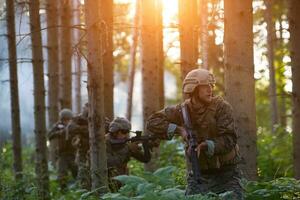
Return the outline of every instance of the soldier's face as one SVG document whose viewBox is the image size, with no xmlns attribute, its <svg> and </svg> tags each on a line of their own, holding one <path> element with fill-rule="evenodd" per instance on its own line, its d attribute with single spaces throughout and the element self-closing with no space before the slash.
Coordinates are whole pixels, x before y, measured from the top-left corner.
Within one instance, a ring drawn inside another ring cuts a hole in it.
<svg viewBox="0 0 300 200">
<path fill-rule="evenodd" d="M 62 118 L 62 123 L 66 125 L 72 120 L 69 118 L 64 118 L 63 120 Z"/>
<path fill-rule="evenodd" d="M 129 137 L 129 133 L 128 132 L 118 131 L 115 136 L 117 140 L 118 139 L 125 139 Z"/>
<path fill-rule="evenodd" d="M 212 101 L 213 93 L 213 85 L 200 85 L 196 88 L 198 88 L 198 98 L 201 102 L 206 103 L 210 103 Z"/>
</svg>

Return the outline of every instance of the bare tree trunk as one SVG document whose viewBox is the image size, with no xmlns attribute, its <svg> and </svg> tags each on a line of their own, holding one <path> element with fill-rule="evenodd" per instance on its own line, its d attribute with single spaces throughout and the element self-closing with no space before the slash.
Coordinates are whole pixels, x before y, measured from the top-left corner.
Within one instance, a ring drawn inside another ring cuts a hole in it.
<svg viewBox="0 0 300 200">
<path fill-rule="evenodd" d="M 152 44 L 157 42 L 157 36 L 155 27 L 156 21 L 154 17 L 152 16 L 156 14 L 155 2 L 151 0 L 142 0 L 141 3 L 141 48 L 142 70 L 142 76 L 143 84 L 142 82 L 143 105 L 143 118 L 144 122 L 153 113 L 158 110 L 159 110 L 160 106 L 159 98 L 157 98 L 159 94 L 159 67 L 157 62 L 158 58 L 157 48 L 152 48 L 157 46 L 157 44 Z M 153 171 L 158 167 L 155 163 L 151 163 L 151 166 L 145 165 L 146 170 Z"/>
<path fill-rule="evenodd" d="M 48 84 L 48 95 L 49 113 L 48 111 L 49 117 L 49 127 L 56 123 L 58 119 L 58 114 L 59 92 L 59 78 L 58 74 L 59 70 L 58 45 L 58 15 L 57 8 L 58 0 L 47 0 L 46 4 L 47 26 L 48 26 L 47 33 L 47 42 L 48 64 L 48 75 L 49 79 Z M 54 167 L 56 162 L 56 156 L 55 154 L 57 146 L 57 140 L 55 139 L 50 141 L 49 154 L 49 159 Z"/>
<path fill-rule="evenodd" d="M 278 105 L 277 100 L 276 83 L 275 76 L 274 55 L 274 43 L 276 38 L 275 31 L 274 29 L 275 25 L 272 18 L 273 16 L 272 12 L 273 6 L 273 0 L 265 0 L 266 9 L 265 18 L 267 25 L 267 33 L 268 31 L 267 38 L 267 50 L 268 54 L 269 74 L 270 83 L 269 92 L 269 97 L 271 101 L 270 109 L 271 109 L 271 123 L 272 132 L 276 131 L 275 130 L 275 125 L 278 124 Z"/>
<path fill-rule="evenodd" d="M 225 48 L 224 52 L 225 62 L 225 90 L 226 98 L 233 107 L 235 118 L 236 120 L 237 132 L 240 138 L 238 142 L 240 146 L 241 155 L 245 158 L 246 165 L 241 165 L 241 169 L 244 171 L 246 178 L 253 180 L 257 178 L 257 168 L 256 157 L 257 153 L 256 146 L 256 121 L 255 108 L 254 75 L 253 46 L 253 35 L 252 26 L 253 22 L 252 17 L 252 0 L 246 0 L 242 1 L 238 0 L 224 0 L 225 28 L 224 35 L 225 33 L 224 42 Z"/>
<path fill-rule="evenodd" d="M 130 60 L 129 69 L 128 88 L 127 107 L 126 118 L 129 120 L 131 120 L 132 116 L 132 109 L 133 93 L 134 83 L 136 64 L 136 55 L 138 40 L 139 31 L 139 27 L 140 7 L 140 0 L 136 0 L 136 4 L 134 22 L 134 26 L 132 30 L 132 43 L 130 51 Z"/>
<path fill-rule="evenodd" d="M 78 29 L 74 29 L 73 34 L 74 42 L 74 46 L 76 45 L 79 49 L 75 55 L 74 54 L 75 72 L 76 70 L 75 77 L 75 89 L 76 109 L 75 109 L 77 113 L 80 113 L 81 111 L 82 106 L 81 97 L 81 57 L 80 52 L 79 52 L 81 47 L 80 42 L 81 44 L 80 37 L 80 32 Z M 81 5 L 79 0 L 73 0 L 73 5 L 72 3 L 73 9 L 73 24 L 74 26 L 78 26 L 81 22 Z"/>
<path fill-rule="evenodd" d="M 208 22 L 208 14 L 207 9 L 208 9 L 207 5 L 208 1 L 206 0 L 199 0 L 199 4 L 200 10 L 199 8 L 200 14 L 199 13 L 200 19 L 200 23 L 201 26 L 200 31 L 200 42 L 201 54 L 202 64 L 202 68 L 207 69 L 209 68 L 208 61 L 208 26 L 207 28 Z"/>
<path fill-rule="evenodd" d="M 103 44 L 103 67 L 105 75 L 104 78 L 104 95 L 105 97 L 104 102 L 105 116 L 111 119 L 113 119 L 114 115 L 113 105 L 114 101 L 113 96 L 114 81 L 113 72 L 114 68 L 113 63 L 113 54 L 112 56 L 113 50 L 113 0 L 102 0 L 103 5 L 106 5 L 101 7 L 102 10 L 99 11 L 102 19 L 103 37 L 102 42 L 103 40 L 102 46 Z"/>
<path fill-rule="evenodd" d="M 71 9 L 71 0 L 61 0 L 63 1 L 59 1 L 59 7 L 61 30 L 60 34 L 61 38 L 60 45 L 61 43 L 60 60 L 61 75 L 60 88 L 61 86 L 60 93 L 60 98 L 61 108 L 67 108 L 72 109 L 72 57 L 71 34 L 71 20 L 72 16 Z"/>
<path fill-rule="evenodd" d="M 162 0 L 156 0 L 156 6 L 157 14 L 155 15 L 156 17 L 156 23 L 157 43 L 158 47 L 157 48 L 158 57 L 157 59 L 158 63 L 158 67 L 159 75 L 158 74 L 159 80 L 159 97 L 158 95 L 159 101 L 160 109 L 163 109 L 164 107 L 165 100 L 164 91 L 164 58 L 163 39 L 163 15 L 162 17 L 163 11 L 162 4 Z"/>
<path fill-rule="evenodd" d="M 179 21 L 180 43 L 181 66 L 181 74 L 182 80 L 183 80 L 187 73 L 193 69 L 197 68 L 196 63 L 197 65 L 198 51 L 198 29 L 197 22 L 198 18 L 197 15 L 197 0 L 179 0 Z"/>
<path fill-rule="evenodd" d="M 300 5 L 300 0 L 289 0 L 289 22 L 290 32 L 291 56 L 292 76 L 293 90 L 292 88 L 293 111 L 292 115 L 293 119 L 293 134 L 294 168 L 294 175 L 296 179 L 300 179 L 300 19 L 299 15 Z"/>
<path fill-rule="evenodd" d="M 15 26 L 15 15 L 14 17 L 15 12 L 14 1 L 6 0 L 7 22 L 7 29 L 9 54 L 10 80 L 11 105 L 11 117 L 12 131 L 13 153 L 13 159 L 14 159 L 13 163 L 14 175 L 16 180 L 22 178 L 22 155 L 21 138 L 20 115 L 19 97 L 18 86 L 17 63 L 16 43 Z"/>
<path fill-rule="evenodd" d="M 45 98 L 44 75 L 42 45 L 39 10 L 39 0 L 29 0 L 30 25 L 31 35 L 33 71 L 34 87 L 34 107 L 35 129 L 36 151 L 35 150 L 36 162 L 35 167 L 37 182 L 37 187 L 38 195 L 39 199 L 50 199 L 48 170 L 47 159 L 46 134 L 45 108 Z"/>
<path fill-rule="evenodd" d="M 91 167 L 92 189 L 96 189 L 101 187 L 100 193 L 105 193 L 108 189 L 107 176 L 107 161 L 106 152 L 105 131 L 104 108 L 104 87 L 103 56 L 103 36 L 100 34 L 104 34 L 101 25 L 102 19 L 99 12 L 104 5 L 102 0 L 85 0 L 85 9 L 87 32 L 88 61 L 88 84 L 89 106 L 89 123 L 90 151 Z"/>
</svg>

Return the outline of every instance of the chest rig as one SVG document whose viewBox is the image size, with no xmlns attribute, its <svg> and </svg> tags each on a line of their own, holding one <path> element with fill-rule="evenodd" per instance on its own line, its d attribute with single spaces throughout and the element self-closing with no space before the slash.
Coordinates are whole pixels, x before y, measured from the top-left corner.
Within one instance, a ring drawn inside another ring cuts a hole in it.
<svg viewBox="0 0 300 200">
<path fill-rule="evenodd" d="M 212 140 L 217 137 L 217 120 L 216 118 L 217 106 L 224 100 L 220 97 L 214 97 L 212 101 L 209 105 L 205 106 L 197 107 L 197 105 L 193 105 L 190 100 L 187 100 L 183 103 L 187 106 L 194 132 L 196 136 L 198 144 L 206 140 Z M 225 165 L 230 164 L 234 164 L 234 161 L 237 154 L 238 146 L 228 153 L 224 155 L 218 155 L 208 156 L 205 152 L 201 152 L 199 158 L 200 166 L 201 170 L 218 169 Z M 186 145 L 186 152 L 188 148 Z"/>
</svg>

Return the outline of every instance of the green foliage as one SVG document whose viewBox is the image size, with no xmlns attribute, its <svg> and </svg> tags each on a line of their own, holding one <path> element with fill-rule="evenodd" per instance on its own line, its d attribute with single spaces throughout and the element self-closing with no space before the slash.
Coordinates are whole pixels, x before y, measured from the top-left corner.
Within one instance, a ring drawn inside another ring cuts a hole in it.
<svg viewBox="0 0 300 200">
<path fill-rule="evenodd" d="M 292 200 L 290 199 L 299 199 L 300 197 L 300 183 L 299 181 L 292 178 L 278 178 L 278 179 L 267 182 L 250 182 L 246 183 L 246 199 L 249 200 L 262 200 L 269 199 L 273 200 L 286 199 Z"/>
<path fill-rule="evenodd" d="M 265 180 L 269 180 L 273 179 L 277 177 L 287 176 L 291 177 L 293 175 L 292 172 L 292 134 L 287 132 L 287 131 L 280 127 L 277 127 L 275 133 L 271 133 L 262 128 L 258 129 L 258 147 L 259 153 L 257 158 L 258 160 L 258 171 L 260 179 Z"/>
<path fill-rule="evenodd" d="M 195 195 L 186 197 L 185 194 L 184 186 L 176 184 L 173 174 L 177 172 L 178 169 L 172 166 L 157 169 L 154 173 L 147 172 L 146 171 L 142 177 L 124 175 L 115 177 L 115 179 L 123 183 L 124 184 L 117 193 L 110 193 L 106 194 L 101 198 L 109 200 L 111 199 L 118 200 L 123 200 L 136 199 L 151 200 L 155 199 L 164 200 L 189 199 L 210 200 L 225 199 L 229 197 L 231 193 L 226 193 L 219 195 L 214 194 L 200 195 Z"/>
</svg>

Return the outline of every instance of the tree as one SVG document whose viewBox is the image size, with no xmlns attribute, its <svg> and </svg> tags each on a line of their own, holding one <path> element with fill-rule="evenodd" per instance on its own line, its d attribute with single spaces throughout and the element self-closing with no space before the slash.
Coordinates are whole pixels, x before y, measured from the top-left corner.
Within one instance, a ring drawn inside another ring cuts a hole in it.
<svg viewBox="0 0 300 200">
<path fill-rule="evenodd" d="M 275 125 L 278 124 L 278 105 L 277 100 L 276 83 L 275 76 L 274 57 L 274 49 L 275 45 L 274 44 L 276 39 L 275 30 L 274 31 L 275 24 L 273 21 L 273 10 L 272 12 L 273 6 L 273 0 L 265 0 L 266 9 L 265 14 L 265 20 L 267 24 L 267 52 L 268 56 L 269 74 L 270 83 L 269 92 L 269 97 L 271 101 L 271 107 L 270 105 L 271 113 L 271 118 L 272 132 L 276 131 L 275 130 Z"/>
<path fill-rule="evenodd" d="M 22 176 L 22 155 L 21 138 L 20 115 L 19 97 L 18 86 L 17 64 L 16 41 L 15 26 L 14 5 L 14 1 L 6 0 L 7 12 L 7 30 L 9 54 L 10 80 L 11 105 L 11 118 L 12 130 L 13 152 L 13 159 L 14 157 L 13 166 L 15 179 L 20 179 Z"/>
<path fill-rule="evenodd" d="M 88 65 L 88 86 L 89 108 L 89 126 L 90 148 L 91 169 L 92 189 L 102 188 L 99 192 L 104 192 L 108 189 L 107 176 L 107 163 L 106 152 L 105 131 L 104 108 L 104 87 L 103 56 L 103 38 L 101 34 L 105 34 L 102 28 L 102 19 L 98 10 L 102 10 L 104 5 L 102 0 L 85 0 L 85 10 L 87 31 Z"/>
<path fill-rule="evenodd" d="M 208 60 L 208 29 L 207 24 L 208 20 L 208 6 L 207 8 L 208 1 L 206 0 L 200 0 L 199 3 L 199 7 L 200 15 L 199 13 L 200 19 L 200 40 L 201 54 L 202 64 L 202 68 L 207 69 L 208 69 L 209 65 Z"/>
<path fill-rule="evenodd" d="M 224 42 L 225 50 L 224 48 L 225 70 L 225 89 L 226 99 L 233 105 L 234 115 L 236 120 L 237 132 L 240 137 L 238 142 L 240 146 L 241 155 L 245 158 L 246 165 L 242 166 L 241 167 L 244 172 L 246 177 L 250 179 L 256 179 L 257 175 L 256 152 L 256 129 L 255 104 L 254 81 L 253 45 L 252 16 L 252 1 L 250 0 L 241 1 L 237 0 L 224 0 Z"/>
<path fill-rule="evenodd" d="M 80 49 L 76 52 L 78 53 L 74 55 L 74 60 L 76 73 L 75 74 L 75 94 L 76 104 L 75 108 L 76 112 L 80 113 L 82 108 L 81 95 L 81 75 L 82 63 L 81 65 L 82 60 L 81 59 L 80 48 L 82 48 L 81 42 L 80 39 L 80 30 L 76 29 L 73 32 L 73 41 L 74 41 L 73 45 L 78 47 Z M 72 1 L 73 11 L 73 25 L 74 27 L 78 27 L 80 25 L 81 21 L 81 5 L 79 0 L 74 0 Z"/>
<path fill-rule="evenodd" d="M 105 107 L 104 105 L 105 111 L 105 116 L 111 119 L 113 119 L 114 114 L 113 105 L 114 100 L 113 99 L 113 92 L 114 82 L 113 71 L 114 67 L 113 58 L 113 0 L 103 0 L 102 4 L 106 6 L 101 6 L 101 10 L 99 11 L 101 16 L 102 22 L 102 27 L 104 30 L 102 35 L 103 37 L 102 42 L 103 40 L 103 67 L 105 75 L 104 78 L 104 93 L 105 99 L 104 98 Z"/>
<path fill-rule="evenodd" d="M 179 0 L 179 21 L 180 43 L 180 47 L 181 69 L 181 74 L 182 80 L 183 80 L 187 73 L 193 69 L 197 68 L 196 63 L 197 63 L 198 55 L 198 32 L 197 19 L 198 21 L 197 12 L 197 0 L 191 0 L 187 1 L 183 0 Z"/>
<path fill-rule="evenodd" d="M 156 21 L 153 15 L 157 13 L 156 11 L 155 2 L 151 0 L 142 0 L 141 3 L 141 49 L 142 71 L 142 77 L 143 83 L 142 81 L 143 109 L 143 115 L 144 123 L 149 116 L 160 108 L 160 102 L 158 97 L 159 95 L 159 83 L 160 85 L 159 72 L 158 52 L 157 48 L 152 48 L 157 46 Z M 155 163 L 151 163 L 151 165 L 145 165 L 146 169 L 152 171 L 157 167 Z"/>
<path fill-rule="evenodd" d="M 59 61 L 58 54 L 59 56 L 58 47 L 58 15 L 57 8 L 58 0 L 47 0 L 46 4 L 46 8 L 47 26 L 48 26 L 47 33 L 47 42 L 48 64 L 48 78 L 49 76 L 48 85 L 48 95 L 49 125 L 50 127 L 57 122 L 58 118 L 58 114 L 59 92 Z M 49 159 L 52 163 L 53 166 L 55 166 L 56 158 L 55 152 L 57 145 L 57 140 L 55 139 L 50 141 L 49 154 Z"/>
<path fill-rule="evenodd" d="M 135 12 L 134 23 L 132 31 L 132 44 L 130 50 L 129 78 L 128 79 L 128 88 L 127 107 L 126 118 L 129 120 L 131 120 L 132 114 L 132 105 L 133 93 L 134 81 L 136 65 L 136 55 L 138 40 L 139 30 L 138 26 L 139 28 L 140 8 L 140 1 L 138 0 L 136 2 Z"/>
<path fill-rule="evenodd" d="M 292 91 L 293 111 L 292 115 L 293 119 L 293 141 L 294 163 L 294 172 L 295 178 L 300 179 L 300 16 L 299 18 L 300 1 L 296 0 L 289 0 L 289 16 L 290 38 L 290 50 L 291 56 L 292 76 L 292 80 L 293 86 Z"/>
<path fill-rule="evenodd" d="M 73 0 L 64 0 L 57 3 L 59 3 L 59 7 L 60 25 L 61 25 L 60 32 L 60 42 L 61 46 L 60 53 L 60 71 L 61 75 L 60 86 L 60 98 L 61 108 L 67 108 L 72 109 L 72 56 L 71 33 L 71 20 L 72 16 L 71 9 L 71 1 Z"/>
<path fill-rule="evenodd" d="M 35 129 L 36 151 L 35 150 L 36 159 L 35 170 L 36 172 L 38 197 L 41 199 L 50 199 L 49 190 L 49 182 L 48 171 L 47 158 L 46 135 L 45 108 L 45 97 L 44 76 L 43 61 L 42 46 L 40 22 L 39 7 L 39 0 L 30 0 L 29 3 L 30 25 L 31 34 L 32 54 L 33 71 L 34 87 L 34 109 Z"/>
</svg>

